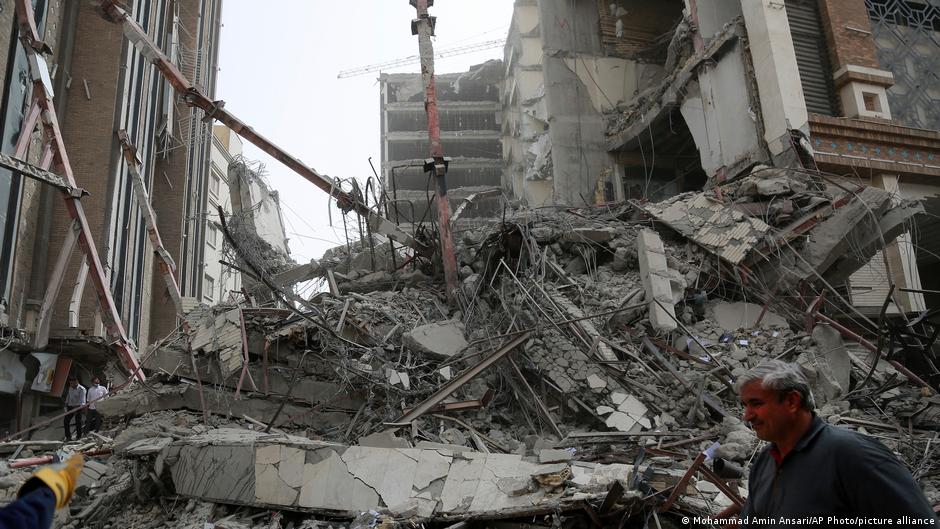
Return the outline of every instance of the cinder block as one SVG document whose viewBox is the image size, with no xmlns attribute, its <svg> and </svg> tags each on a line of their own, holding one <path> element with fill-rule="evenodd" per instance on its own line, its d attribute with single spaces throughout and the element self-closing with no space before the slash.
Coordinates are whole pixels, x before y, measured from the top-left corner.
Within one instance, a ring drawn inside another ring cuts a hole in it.
<svg viewBox="0 0 940 529">
<path fill-rule="evenodd" d="M 637 248 L 641 277 L 644 283 L 646 298 L 650 300 L 649 309 L 649 320 L 655 329 L 669 331 L 676 329 L 674 299 L 670 273 L 667 265 L 664 246 L 660 237 L 654 230 L 642 230 L 637 237 Z"/>
</svg>

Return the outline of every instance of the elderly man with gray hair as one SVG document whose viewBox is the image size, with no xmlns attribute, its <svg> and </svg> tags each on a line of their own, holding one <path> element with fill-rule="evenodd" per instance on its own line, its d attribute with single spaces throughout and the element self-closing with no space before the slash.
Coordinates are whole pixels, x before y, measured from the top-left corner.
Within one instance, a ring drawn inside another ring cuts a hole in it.
<svg viewBox="0 0 940 529">
<path fill-rule="evenodd" d="M 873 438 L 829 424 L 816 415 L 814 399 L 808 382 L 798 365 L 772 360 L 753 368 L 737 381 L 736 387 L 744 408 L 744 419 L 753 429 L 758 438 L 770 443 L 756 458 L 750 466 L 748 499 L 740 514 L 743 522 L 765 523 L 769 519 L 781 524 L 788 520 L 804 520 L 822 517 L 821 525 L 831 525 L 847 518 L 888 519 L 893 521 L 874 525 L 936 525 L 937 517 L 911 474 L 885 446 Z"/>
</svg>

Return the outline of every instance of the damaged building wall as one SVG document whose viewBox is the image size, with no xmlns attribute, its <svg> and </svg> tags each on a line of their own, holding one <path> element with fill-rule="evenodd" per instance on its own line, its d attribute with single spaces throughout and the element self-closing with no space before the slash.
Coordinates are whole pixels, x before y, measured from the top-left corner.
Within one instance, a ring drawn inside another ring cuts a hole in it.
<svg viewBox="0 0 940 529">
<path fill-rule="evenodd" d="M 23 350 L 21 340 L 29 336 L 24 331 L 34 331 L 46 283 L 45 271 L 46 261 L 56 259 L 56 247 L 49 244 L 51 209 L 63 206 L 62 198 L 58 192 L 36 181 L 19 176 L 6 169 L 0 169 L 0 296 L 0 328 L 7 344 L 0 356 L 0 431 L 6 430 L 36 414 L 47 392 L 35 392 L 30 384 L 39 371 L 38 360 L 29 357 L 29 350 Z M 13 0 L 0 2 L 0 93 L 5 98 L 0 106 L 5 112 L 0 118 L 0 148 L 4 154 L 12 155 L 22 130 L 22 122 L 29 107 L 31 92 L 27 59 L 18 36 Z M 60 0 L 39 3 L 34 13 L 39 31 L 47 43 L 57 50 L 67 49 L 72 8 Z M 68 77 L 69 53 L 61 51 L 46 57 L 50 67 L 58 67 L 58 75 L 52 79 L 56 91 L 63 90 Z M 34 133 L 25 160 L 38 165 L 43 155 L 40 134 Z"/>
<path fill-rule="evenodd" d="M 264 165 L 259 162 L 252 162 L 237 156 L 228 166 L 227 183 L 232 214 L 226 219 L 226 228 L 237 249 L 226 239 L 222 245 L 224 257 L 230 262 L 235 262 L 240 268 L 245 268 L 245 259 L 249 262 L 247 268 L 264 270 L 268 274 L 276 274 L 293 267 L 295 263 L 291 257 L 278 195 L 266 181 Z M 266 299 L 272 298 L 270 292 L 256 279 L 243 274 L 240 280 L 248 289 L 251 295 L 259 295 Z"/>
<path fill-rule="evenodd" d="M 703 67 L 696 81 L 689 84 L 687 94 L 680 107 L 681 113 L 699 150 L 702 168 L 708 175 L 716 175 L 722 168 L 732 174 L 764 157 L 764 145 L 760 140 L 760 128 L 757 115 L 760 110 L 748 107 L 742 112 L 730 112 L 726 110 L 751 101 L 744 43 L 738 40 L 731 47 L 712 67 Z"/>
<path fill-rule="evenodd" d="M 164 336 L 177 327 L 175 308 L 166 295 L 166 284 L 160 273 L 154 273 L 153 251 L 133 188 L 133 178 L 124 161 L 116 131 L 125 130 L 136 149 L 144 184 L 151 196 L 165 244 L 176 263 L 185 263 L 180 246 L 185 238 L 195 238 L 189 218 L 199 218 L 205 209 L 191 207 L 209 155 L 202 151 L 206 137 L 190 130 L 190 125 L 209 127 L 184 104 L 146 58 L 127 43 L 122 32 L 102 17 L 91 3 L 54 1 L 37 3 L 36 19 L 44 40 L 54 51 L 46 56 L 53 84 L 58 121 L 78 187 L 88 192 L 81 203 L 101 260 L 109 275 L 110 290 L 131 341 L 146 345 L 154 334 Z M 72 221 L 66 212 L 61 191 L 23 178 L 9 202 L 12 209 L 2 215 L 15 221 L 4 226 L 9 237 L 4 241 L 2 263 L 11 274 L 3 276 L 12 297 L 5 297 L 5 332 L 17 336 L 17 345 L 7 344 L 22 357 L 29 378 L 37 375 L 37 363 L 25 354 L 35 350 L 37 319 Z M 62 285 L 51 305 L 51 351 L 58 355 L 59 366 L 45 374 L 63 382 L 73 364 L 87 386 L 92 374 L 100 374 L 112 352 L 100 322 L 98 300 L 83 266 L 83 254 L 77 246 L 65 262 Z M 195 3 L 175 16 L 172 1 L 136 3 L 130 15 L 137 20 L 149 20 L 148 34 L 159 45 L 166 45 L 175 33 L 181 36 L 177 66 L 211 97 L 213 93 L 220 2 L 213 0 Z M 4 126 L 5 152 L 10 155 L 28 106 L 29 72 L 19 66 L 2 71 L 12 73 L 6 88 L 8 115 Z M 36 415 L 60 406 L 58 395 L 50 398 L 49 387 L 41 390 L 28 386 L 21 399 L 5 407 L 4 423 L 16 413 L 20 425 L 30 424 Z M 3 41 L 16 44 L 13 1 L 2 3 Z M 25 161 L 38 166 L 43 154 L 41 132 L 36 128 Z M 25 65 L 25 55 L 5 47 L 1 54 Z M 202 58 L 197 64 L 184 53 L 195 49 Z M 159 311 L 169 305 L 167 319 L 160 321 Z"/>
<path fill-rule="evenodd" d="M 700 156 L 701 170 L 715 181 L 733 178 L 756 163 L 816 169 L 808 154 L 812 152 L 819 169 L 849 175 L 864 167 L 863 180 L 884 188 L 886 182 L 898 181 L 894 193 L 907 179 L 937 173 L 932 164 L 937 146 L 933 131 L 916 131 L 885 122 L 893 117 L 885 89 L 895 83 L 892 73 L 881 69 L 877 54 L 896 57 L 904 42 L 911 44 L 915 25 L 921 32 L 930 16 L 927 10 L 914 15 L 918 23 L 899 33 L 886 30 L 892 18 L 883 5 L 862 0 L 829 0 L 822 2 L 789 2 L 705 0 L 685 3 L 685 15 L 693 27 L 685 45 L 682 39 L 687 29 L 679 22 L 669 48 L 675 62 L 667 58 L 665 80 L 653 79 L 634 96 L 618 106 L 624 115 L 611 121 L 609 146 L 623 164 L 627 198 L 663 198 L 662 188 L 673 192 L 689 188 L 682 183 L 658 186 L 690 168 L 671 156 L 687 159 L 690 143 Z M 874 308 L 890 282 L 916 289 L 920 283 L 916 262 L 932 250 L 918 251 L 910 235 L 902 235 L 892 244 L 854 277 L 859 305 Z M 841 118 L 809 113 L 808 107 L 820 108 L 820 100 L 841 101 Z M 905 311 L 924 307 L 918 293 L 896 294 Z M 678 144 L 676 121 L 681 119 L 688 128 L 691 139 Z M 916 48 L 909 49 L 910 61 L 921 61 Z M 624 44 L 630 28 L 621 25 Z M 618 43 L 609 34 L 604 42 Z M 681 117 L 671 109 L 679 104 Z M 881 122 L 862 121 L 877 117 Z"/>
<path fill-rule="evenodd" d="M 503 177 L 503 185 L 514 196 L 535 207 L 552 203 L 552 186 L 551 137 L 548 133 L 548 117 L 546 108 L 544 78 L 542 70 L 543 56 L 538 3 L 534 1 L 520 1 L 516 0 L 504 54 L 506 73 L 502 89 L 501 101 L 505 118 L 502 130 L 502 145 L 506 171 Z"/>
<path fill-rule="evenodd" d="M 92 194 L 84 203 L 86 217 L 98 246 L 102 263 L 108 263 L 112 255 L 108 250 L 110 238 L 107 226 L 112 196 L 112 175 L 118 162 L 117 150 L 111 151 L 117 143 L 112 127 L 119 120 L 120 102 L 118 95 L 121 62 L 119 58 L 123 37 L 119 33 L 107 30 L 107 23 L 96 13 L 92 5 L 82 5 L 78 10 L 71 67 L 73 76 L 80 75 L 89 84 L 90 100 L 84 92 L 83 83 L 73 83 L 67 91 L 58 95 L 66 104 L 67 112 L 62 118 L 62 135 L 70 147 L 69 157 L 76 174 L 85 175 L 80 185 Z M 73 294 L 74 278 L 78 278 L 81 259 L 80 252 L 74 252 L 64 276 L 72 280 L 64 282 L 55 306 L 52 334 L 68 332 L 72 324 L 93 334 L 101 329 L 96 328 L 97 303 L 92 288 L 81 289 L 71 309 L 84 308 L 78 321 L 69 318 L 70 304 Z M 61 211 L 61 198 L 55 195 L 53 208 L 49 213 L 51 219 L 49 242 L 51 248 L 61 248 L 71 220 L 67 215 L 55 215 L 56 210 Z M 44 270 L 48 283 L 56 258 L 54 252 Z"/>
<path fill-rule="evenodd" d="M 543 69 L 548 130 L 550 136 L 553 177 L 553 201 L 557 204 L 581 205 L 594 203 L 595 192 L 599 181 L 604 182 L 604 175 L 612 175 L 612 162 L 604 147 L 603 116 L 595 108 L 584 82 L 568 66 L 566 59 L 602 55 L 599 22 L 596 6 L 593 2 L 569 2 L 561 0 L 539 0 L 540 29 L 543 48 Z"/>
<path fill-rule="evenodd" d="M 516 197 L 531 205 L 596 203 L 618 198 L 613 162 L 605 147 L 603 108 L 615 104 L 607 93 L 614 93 L 613 100 L 619 100 L 625 86 L 632 84 L 627 72 L 627 61 L 603 58 L 596 4 L 589 2 L 560 2 L 541 0 L 535 3 L 517 2 L 506 50 L 507 79 L 504 85 L 503 103 L 510 121 L 504 131 L 504 147 L 508 160 L 506 182 Z"/>
<path fill-rule="evenodd" d="M 200 301 L 211 305 L 228 299 L 231 292 L 241 289 L 241 273 L 219 263 L 224 258 L 226 242 L 217 219 L 216 207 L 221 206 L 226 215 L 230 216 L 232 212 L 228 175 L 228 168 L 242 153 L 242 141 L 224 125 L 215 125 L 213 129 L 213 139 L 208 187 L 208 209 L 204 235 L 205 245 L 205 266 L 202 279 L 202 297 Z"/>
<path fill-rule="evenodd" d="M 918 216 L 902 236 L 885 250 L 886 258 L 879 254 L 848 283 L 865 311 L 876 312 L 884 302 L 886 283 L 894 283 L 901 288 L 930 289 L 936 274 L 934 253 L 939 250 L 934 243 L 935 224 L 930 197 L 940 194 L 940 187 L 931 182 L 940 174 L 940 132 L 918 117 L 925 117 L 924 108 L 937 106 L 924 103 L 928 85 L 913 81 L 911 66 L 928 64 L 931 58 L 915 45 L 920 35 L 937 35 L 929 20 L 937 14 L 936 8 L 912 9 L 906 3 L 890 4 L 861 0 L 824 0 L 818 6 L 831 66 L 832 96 L 839 95 L 836 116 L 810 115 L 811 142 L 819 168 L 835 174 L 849 175 L 885 189 L 901 198 L 926 198 L 927 215 Z M 894 297 L 904 311 L 915 311 L 937 305 L 938 299 L 916 292 L 897 292 Z M 898 311 L 893 302 L 889 310 Z"/>
<path fill-rule="evenodd" d="M 209 152 L 203 150 L 209 137 L 200 132 L 209 126 L 192 117 L 194 112 L 177 103 L 175 94 L 137 50 L 124 52 L 124 37 L 97 13 L 92 5 L 82 4 L 77 10 L 70 63 L 72 74 L 83 79 L 58 94 L 63 99 L 62 130 L 79 183 L 92 194 L 85 202 L 85 209 L 102 261 L 110 267 L 112 291 L 130 337 L 145 344 L 152 334 L 165 334 L 177 326 L 175 308 L 165 292 L 166 286 L 161 274 L 155 272 L 150 243 L 132 190 L 131 177 L 121 157 L 115 130 L 126 129 L 142 163 L 140 169 L 158 215 L 157 224 L 169 252 L 177 264 L 180 284 L 192 274 L 184 273 L 188 257 L 182 248 L 185 240 L 201 239 L 201 233 L 192 233 L 192 224 L 186 220 L 203 211 L 186 204 L 203 195 L 198 181 L 205 180 Z M 211 95 L 214 85 L 215 43 L 219 12 L 210 1 L 175 18 L 167 2 L 156 2 L 136 7 L 132 16 L 162 21 L 150 26 L 151 37 L 162 43 L 174 32 L 179 32 L 183 48 L 201 50 L 207 57 L 205 64 L 179 63 L 179 67 Z M 76 251 L 66 272 L 67 281 L 56 302 L 53 334 L 101 334 L 94 289 L 79 282 L 73 298 L 72 286 L 80 268 L 80 253 Z M 60 248 L 71 219 L 50 209 L 51 218 L 48 243 L 51 248 Z M 54 258 L 47 259 L 45 274 L 51 274 Z"/>
<path fill-rule="evenodd" d="M 789 163 L 780 158 L 793 151 L 790 130 L 797 130 L 809 135 L 808 116 L 789 24 L 785 6 L 774 0 L 759 0 L 748 2 L 741 2 L 756 79 L 760 95 L 761 109 L 764 125 L 764 137 L 775 160 L 783 164 Z"/>
</svg>

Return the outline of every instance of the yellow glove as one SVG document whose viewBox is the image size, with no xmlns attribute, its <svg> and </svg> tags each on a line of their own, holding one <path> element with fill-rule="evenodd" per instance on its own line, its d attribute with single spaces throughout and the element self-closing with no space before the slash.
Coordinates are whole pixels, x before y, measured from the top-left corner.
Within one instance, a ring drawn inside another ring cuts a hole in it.
<svg viewBox="0 0 940 529">
<path fill-rule="evenodd" d="M 36 471 L 19 490 L 18 498 L 44 485 L 49 487 L 53 492 L 56 498 L 56 509 L 65 507 L 69 503 L 84 465 L 84 458 L 82 454 L 76 453 L 64 463 L 45 466 Z"/>
</svg>

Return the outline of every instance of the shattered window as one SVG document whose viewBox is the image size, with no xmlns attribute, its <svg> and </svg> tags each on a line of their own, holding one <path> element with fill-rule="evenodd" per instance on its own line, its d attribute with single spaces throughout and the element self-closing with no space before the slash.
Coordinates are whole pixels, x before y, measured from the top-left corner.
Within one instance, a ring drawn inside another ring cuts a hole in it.
<svg viewBox="0 0 940 529">
<path fill-rule="evenodd" d="M 934 0 L 924 3 L 895 0 L 866 0 L 880 64 L 892 72 L 896 82 L 887 92 L 892 118 L 908 126 L 926 129 L 940 129 L 940 54 L 937 46 L 940 41 L 940 2 Z"/>
</svg>

